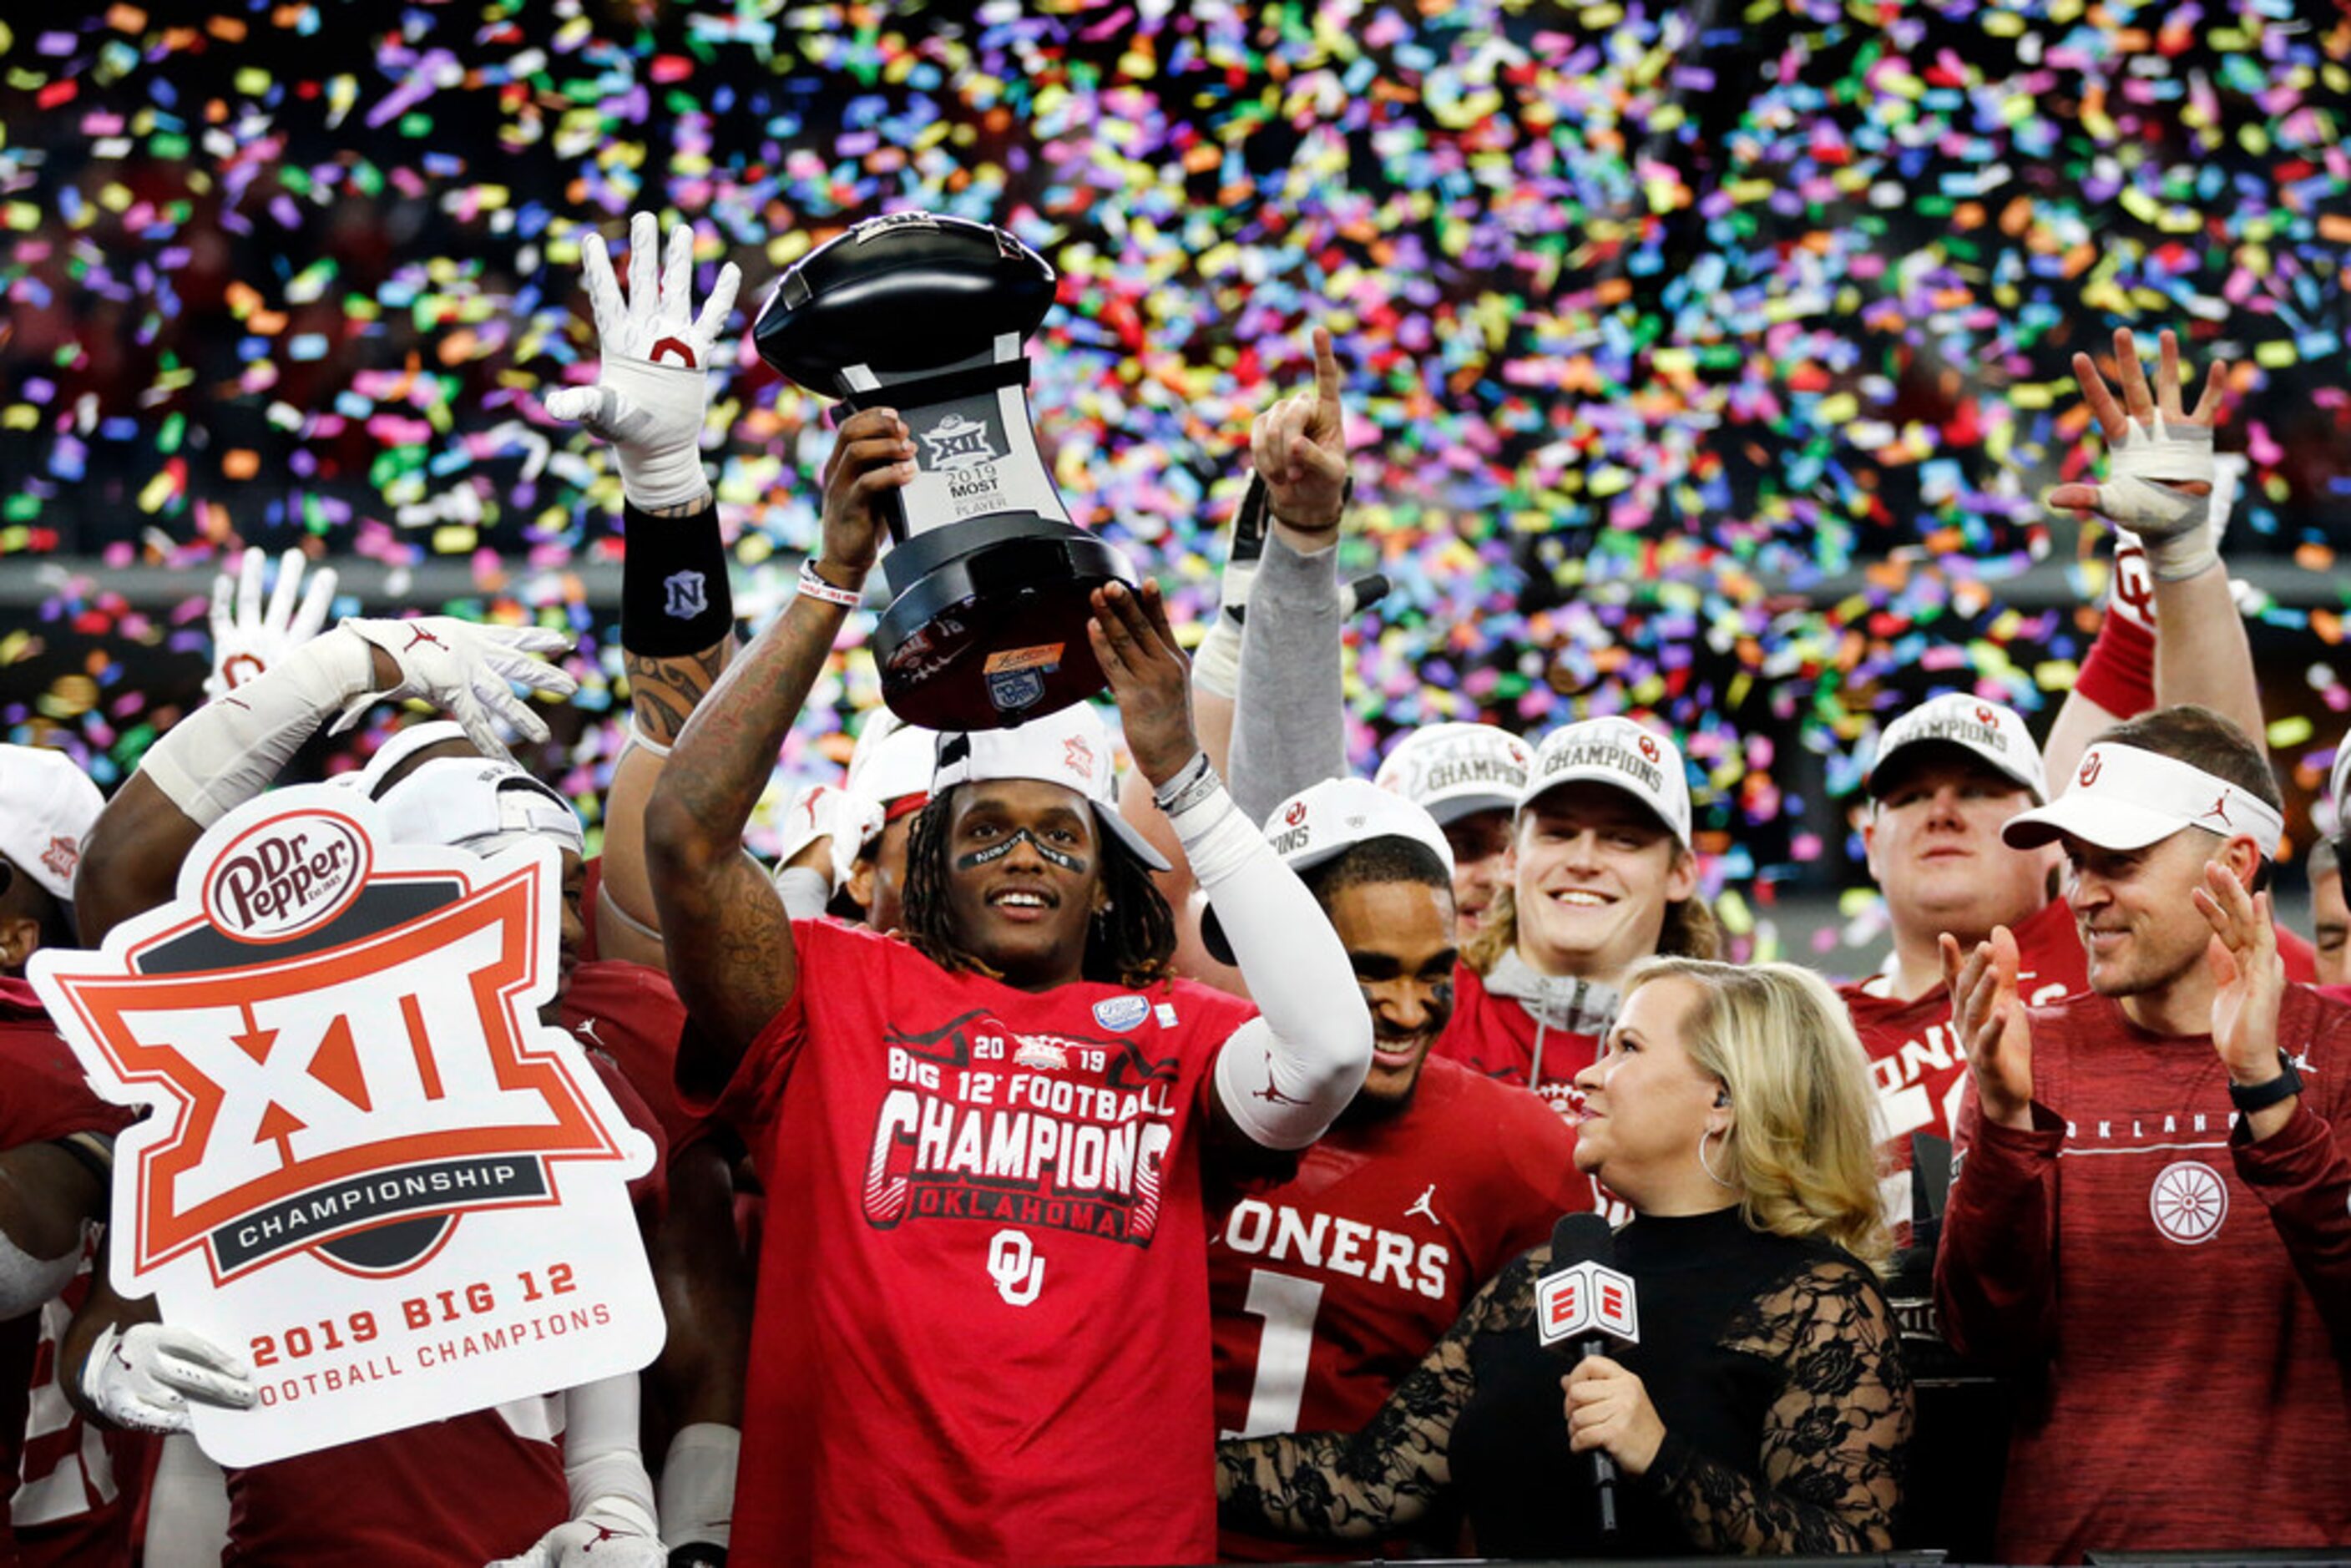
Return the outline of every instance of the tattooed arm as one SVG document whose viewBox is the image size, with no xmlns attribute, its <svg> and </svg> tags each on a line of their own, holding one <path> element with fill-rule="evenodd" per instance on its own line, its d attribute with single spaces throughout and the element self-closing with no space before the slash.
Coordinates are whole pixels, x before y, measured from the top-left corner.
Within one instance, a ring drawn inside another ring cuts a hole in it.
<svg viewBox="0 0 2351 1568">
<path fill-rule="evenodd" d="M 631 701 L 631 733 L 606 795 L 600 897 L 595 914 L 599 955 L 659 967 L 664 962 L 658 921 L 645 863 L 644 811 L 686 720 L 731 661 L 737 648 L 724 580 L 725 552 L 718 543 L 716 506 L 706 490 L 698 500 L 630 512 L 632 534 L 653 523 L 681 535 L 695 531 L 707 536 L 705 555 L 720 580 L 703 591 L 704 609 L 690 622 L 697 626 L 715 623 L 717 640 L 690 651 L 673 651 L 676 637 L 662 638 L 659 587 L 632 583 L 623 589 L 624 603 L 649 612 L 623 615 L 622 641 Z M 684 554 L 672 539 L 660 553 L 632 551 L 624 571 L 660 570 L 650 560 L 668 563 Z M 649 639 L 644 632 L 649 621 L 659 630 Z M 650 640 L 657 653 L 635 645 Z"/>
<path fill-rule="evenodd" d="M 726 1084 L 749 1045 L 792 996 L 799 979 L 789 917 L 770 879 L 741 852 L 742 831 L 772 771 L 782 743 L 834 643 L 848 611 L 804 593 L 729 666 L 683 727 L 644 813 L 646 864 L 669 972 L 696 1027 L 681 1048 L 680 1084 L 713 1094 Z M 825 473 L 821 549 L 813 570 L 836 589 L 856 590 L 875 559 L 882 526 L 876 500 L 913 477 L 913 449 L 905 427 L 893 411 L 873 408 L 844 423 Z"/>
<path fill-rule="evenodd" d="M 1479 1333 L 1526 1325 L 1531 1321 L 1533 1281 L 1550 1256 L 1547 1246 L 1525 1256 L 1488 1283 L 1455 1324 L 1394 1391 L 1373 1420 L 1359 1433 L 1283 1434 L 1218 1443 L 1217 1474 L 1220 1521 L 1228 1527 L 1298 1540 L 1358 1542 L 1384 1539 L 1426 1519 L 1451 1481 L 1449 1452 L 1454 1424 L 1476 1390 L 1468 1347 Z"/>
<path fill-rule="evenodd" d="M 1865 1272 L 1847 1262 L 1816 1264 L 1751 1308 L 1733 1344 L 1773 1361 L 1785 1374 L 1782 1394 L 1765 1416 L 1761 1479 L 1711 1460 L 1668 1432 L 1646 1479 L 1662 1490 L 1700 1552 L 1788 1554 L 1844 1553 L 1890 1549 L 1914 1415 L 1914 1396 L 1885 1300 Z"/>
</svg>

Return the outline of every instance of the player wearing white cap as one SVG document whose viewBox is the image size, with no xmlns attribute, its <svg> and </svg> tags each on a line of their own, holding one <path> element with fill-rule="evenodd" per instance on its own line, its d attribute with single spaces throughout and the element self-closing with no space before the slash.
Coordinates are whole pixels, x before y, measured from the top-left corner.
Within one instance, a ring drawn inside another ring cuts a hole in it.
<svg viewBox="0 0 2351 1568">
<path fill-rule="evenodd" d="M 1441 826 L 1451 851 L 1458 937 L 1466 946 L 1484 929 L 1495 901 L 1510 887 L 1515 868 L 1512 821 L 1532 757 L 1532 747 L 1518 736 L 1490 725 L 1447 722 L 1426 725 L 1405 733 L 1382 763 L 1373 780 L 1427 810 Z"/>
<path fill-rule="evenodd" d="M 767 1215 L 734 1547 L 764 1562 L 839 1557 L 1008 1562 L 1201 1560 L 1215 1548 L 1201 1161 L 1308 1145 L 1353 1098 L 1370 1060 L 1371 1030 L 1343 951 L 1304 889 L 1237 810 L 1197 747 L 1181 655 L 1154 587 L 1099 591 L 1089 636 L 1125 719 L 1126 738 L 1230 935 L 1261 1011 L 1170 977 L 1175 924 L 1146 873 L 1160 858 L 1113 810 L 1108 736 L 1086 708 L 939 741 L 931 800 L 911 829 L 902 940 L 827 921 L 789 921 L 770 880 L 740 857 L 741 830 L 878 551 L 878 497 L 912 474 L 912 445 L 893 413 L 869 409 L 880 431 L 847 444 L 826 485 L 821 549 L 786 613 L 738 658 L 683 731 L 648 813 L 648 851 L 671 971 L 698 1028 L 678 1067 L 680 1089 L 734 1121 L 766 1163 Z"/>
<path fill-rule="evenodd" d="M 71 1547 L 127 1553 L 130 1510 L 112 1469 L 117 1451 L 135 1469 L 135 1449 L 101 1445 L 76 1423 L 52 1417 L 47 1407 L 28 1432 L 28 1406 L 40 1341 L 69 1310 L 61 1300 L 83 1264 L 86 1229 L 105 1220 L 114 1134 L 128 1120 L 127 1112 L 98 1100 L 24 976 L 26 963 L 42 946 L 74 946 L 72 882 L 85 835 L 103 805 L 98 790 L 66 754 L 44 748 L 0 744 L 0 1472 L 16 1504 L 0 1515 L 0 1557 L 12 1562 L 10 1512 L 20 1516 L 26 1535 L 72 1527 L 72 1539 L 42 1542 L 44 1552 Z"/>
<path fill-rule="evenodd" d="M 1361 779 L 1328 779 L 1274 807 L 1265 836 L 1305 882 L 1344 946 L 1374 1025 L 1373 1069 L 1353 1101 L 1286 1181 L 1224 1195 L 1212 1215 L 1209 1270 L 1217 1425 L 1225 1436 L 1356 1428 L 1365 1423 L 1489 1277 L 1545 1238 L 1559 1213 L 1593 1207 L 1592 1185 L 1573 1169 L 1573 1133 L 1537 1101 L 1428 1052 L 1451 1020 L 1456 961 L 1448 844 L 1428 811 Z M 1219 1545 L 1223 1560 L 1293 1560 L 1298 1547 L 1226 1531 Z M 1222 942 L 1212 918 L 1207 935 L 1213 948 Z"/>
<path fill-rule="evenodd" d="M 1840 988 L 1873 1063 L 1897 1171 L 1889 1180 L 1889 1218 L 1908 1218 L 1910 1138 L 1949 1136 L 1964 1071 L 1942 985 L 1938 941 L 1946 932 L 1970 946 L 2001 925 L 2012 931 L 2020 954 L 2019 985 L 2030 1003 L 2083 989 L 2087 977 L 2053 849 L 2013 849 L 1999 837 L 2003 822 L 2049 799 L 2047 779 L 2067 778 L 2090 736 L 2157 701 L 2210 706 L 2253 735 L 2262 724 L 2249 646 L 2214 547 L 2212 422 L 2219 406 L 2220 376 L 2210 377 L 2194 410 L 2183 407 L 2177 341 L 2167 332 L 2151 387 L 2130 332 L 2115 335 L 2120 397 L 2085 356 L 2075 356 L 2075 373 L 2111 451 L 2107 483 L 2059 486 L 2049 503 L 2092 511 L 2142 532 L 2117 561 L 2116 595 L 2098 641 L 2052 727 L 2045 755 L 2012 708 L 1970 694 L 1946 694 L 1905 713 L 1884 729 L 1866 780 L 1865 863 L 1886 901 L 1893 946 L 1880 972 Z M 2285 937 L 2290 971 L 2310 976 L 2305 946 Z"/>
<path fill-rule="evenodd" d="M 2261 746 L 2210 710 L 2173 706 L 2108 729 L 2087 750 L 2061 796 L 2004 825 L 2011 845 L 2062 849 L 2092 989 L 2036 1009 L 2020 995 L 2018 945 L 2004 925 L 1970 949 L 1946 936 L 1941 951 L 1970 1074 L 1958 1132 L 1963 1163 L 1952 1190 L 1936 1264 L 1937 1298 L 1953 1346 L 2026 1375 L 2034 1388 L 2011 1444 L 1996 1549 L 2004 1562 L 2074 1562 L 2086 1550 L 2201 1549 L 2256 1537 L 2267 1545 L 2312 1546 L 2351 1540 L 2351 1408 L 2342 1396 L 2351 1328 L 2351 1167 L 2338 1137 L 2351 1109 L 2351 1009 L 2285 980 L 2265 888 L 2284 823 L 2280 795 Z M 2183 1434 L 2193 1434 L 2197 1464 L 2174 1463 Z M 2246 1477 L 2261 1478 L 2259 1506 L 2247 1513 Z"/>
<path fill-rule="evenodd" d="M 1635 962 L 1656 954 L 1713 957 L 1719 939 L 1710 913 L 1698 894 L 1699 867 L 1693 846 L 1691 805 L 1682 754 L 1666 733 L 1613 716 L 1552 730 L 1536 747 L 1515 807 L 1513 883 L 1490 909 L 1486 926 L 1464 952 L 1454 1024 L 1437 1051 L 1493 1077 L 1534 1088 L 1571 1120 L 1582 1108 L 1573 1077 L 1594 1061 L 1600 1039 L 1614 1017 L 1622 979 Z"/>
</svg>

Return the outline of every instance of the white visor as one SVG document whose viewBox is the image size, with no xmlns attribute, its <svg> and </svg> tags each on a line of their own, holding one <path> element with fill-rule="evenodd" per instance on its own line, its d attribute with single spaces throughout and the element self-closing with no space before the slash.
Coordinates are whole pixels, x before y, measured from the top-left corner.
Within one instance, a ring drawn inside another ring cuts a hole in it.
<svg viewBox="0 0 2351 1568">
<path fill-rule="evenodd" d="M 2282 812 L 2243 789 L 2178 759 L 2134 746 L 2105 742 L 2089 747 L 2065 792 L 2053 803 L 2020 813 L 2002 827 L 2003 841 L 2013 848 L 2032 849 L 2065 835 L 2104 851 L 2126 852 L 2147 847 L 2185 828 L 2200 828 L 2225 837 L 2251 835 L 2265 858 L 2274 856 L 2285 828 Z"/>
</svg>

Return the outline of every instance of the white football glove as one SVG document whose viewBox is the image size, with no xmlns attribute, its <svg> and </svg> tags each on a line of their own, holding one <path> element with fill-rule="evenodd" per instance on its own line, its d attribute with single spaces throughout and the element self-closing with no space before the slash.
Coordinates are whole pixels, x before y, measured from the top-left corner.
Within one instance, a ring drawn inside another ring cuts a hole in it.
<svg viewBox="0 0 2351 1568">
<path fill-rule="evenodd" d="M 2216 477 L 2214 431 L 2208 425 L 2169 423 L 2158 413 L 2145 422 L 2130 417 L 2122 438 L 2110 445 L 2107 480 L 2091 488 L 2095 497 L 2091 510 L 2137 535 L 2147 553 L 2147 565 L 2158 579 L 2177 581 L 2194 577 L 2217 561 L 2210 496 L 2188 494 L 2180 486 L 2193 483 L 2213 484 Z"/>
<path fill-rule="evenodd" d="M 365 693 L 347 705 L 329 733 L 337 735 L 349 728 L 368 707 L 387 697 L 417 697 L 434 705 L 463 727 L 478 748 L 494 757 L 505 753 L 493 722 L 500 719 L 531 742 L 546 740 L 549 728 L 511 689 L 516 685 L 565 697 L 577 689 L 574 678 L 534 655 L 560 653 L 572 645 L 563 633 L 542 628 L 483 625 L 442 615 L 403 621 L 345 619 L 340 627 L 388 653 L 404 678 L 394 689 Z"/>
<path fill-rule="evenodd" d="M 2130 528 L 2118 527 L 2115 532 L 2113 578 L 2109 597 L 2110 612 L 2120 614 L 2152 632 L 2157 624 L 2152 576 L 2143 542 Z M 2213 489 L 2210 497 L 2211 541 L 2216 550 L 2231 521 L 2233 502 L 2248 466 L 2248 459 L 2241 454 L 2219 454 L 2214 460 Z M 2259 591 L 2242 579 L 2231 579 L 2231 589 L 2241 612 L 2252 614 L 2259 608 Z"/>
<path fill-rule="evenodd" d="M 110 1324 L 94 1343 L 82 1374 L 83 1393 L 109 1421 L 121 1427 L 158 1433 L 179 1433 L 190 1427 L 188 1399 L 230 1410 L 249 1408 L 257 1397 L 251 1368 L 244 1360 L 190 1330 L 168 1324 L 139 1323 L 125 1329 Z"/>
<path fill-rule="evenodd" d="M 579 1518 L 551 1529 L 525 1553 L 494 1562 L 486 1568 L 666 1568 L 668 1554 L 658 1537 L 654 1521 L 635 1505 L 621 1499 L 602 1499 L 590 1505 Z"/>
<path fill-rule="evenodd" d="M 285 653 L 319 634 L 334 597 L 338 574 L 324 566 L 311 573 L 308 593 L 302 588 L 306 560 L 300 549 L 287 549 L 280 559 L 277 580 L 265 610 L 262 585 L 266 554 L 257 547 L 246 549 L 235 572 L 224 569 L 214 583 L 209 619 L 213 643 L 213 667 L 204 687 L 208 698 L 218 697 L 272 668 Z"/>
<path fill-rule="evenodd" d="M 718 334 L 726 328 L 739 284 L 739 271 L 731 262 L 723 267 L 699 315 L 690 314 L 694 235 L 686 225 L 674 228 L 656 279 L 659 236 L 654 214 L 639 212 L 631 222 L 628 297 L 623 302 L 602 235 L 591 231 L 581 240 L 582 271 L 600 339 L 601 368 L 595 386 L 566 388 L 546 396 L 544 407 L 551 418 L 577 422 L 613 448 L 627 499 L 643 510 L 687 504 L 708 493 L 699 452 L 708 397 L 706 371 L 722 358 Z"/>
</svg>

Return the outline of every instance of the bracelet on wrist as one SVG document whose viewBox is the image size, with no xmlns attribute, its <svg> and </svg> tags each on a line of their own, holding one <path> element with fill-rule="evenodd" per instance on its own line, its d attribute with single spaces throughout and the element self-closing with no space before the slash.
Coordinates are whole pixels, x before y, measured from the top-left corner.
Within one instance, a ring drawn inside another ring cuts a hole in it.
<svg viewBox="0 0 2351 1568">
<path fill-rule="evenodd" d="M 799 565 L 798 592 L 824 602 L 849 609 L 856 609 L 863 597 L 860 589 L 841 587 L 824 578 L 818 570 L 814 558 L 805 558 Z"/>
<path fill-rule="evenodd" d="M 1181 814 L 1224 787 L 1204 750 L 1195 754 L 1191 761 L 1163 787 L 1155 788 L 1154 798 L 1163 813 L 1171 819 Z"/>
</svg>

